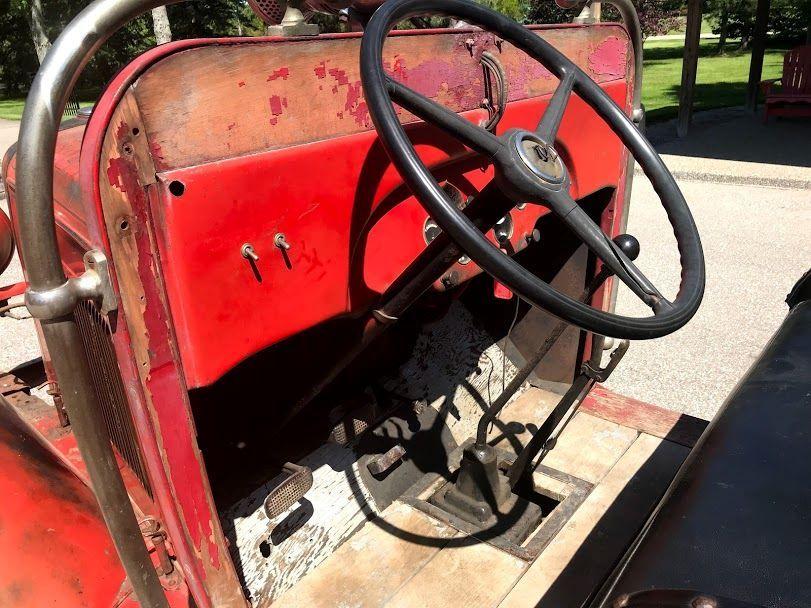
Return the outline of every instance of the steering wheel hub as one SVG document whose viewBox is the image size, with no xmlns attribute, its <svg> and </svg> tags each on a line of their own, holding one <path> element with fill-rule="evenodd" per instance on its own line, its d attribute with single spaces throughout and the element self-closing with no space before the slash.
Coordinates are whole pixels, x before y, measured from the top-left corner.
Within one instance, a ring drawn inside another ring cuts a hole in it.
<svg viewBox="0 0 811 608">
<path fill-rule="evenodd" d="M 557 186 L 563 183 L 566 176 L 566 169 L 559 155 L 553 146 L 545 142 L 535 134 L 527 131 L 519 134 L 514 140 L 514 145 L 519 158 L 526 168 L 546 183 Z"/>
</svg>

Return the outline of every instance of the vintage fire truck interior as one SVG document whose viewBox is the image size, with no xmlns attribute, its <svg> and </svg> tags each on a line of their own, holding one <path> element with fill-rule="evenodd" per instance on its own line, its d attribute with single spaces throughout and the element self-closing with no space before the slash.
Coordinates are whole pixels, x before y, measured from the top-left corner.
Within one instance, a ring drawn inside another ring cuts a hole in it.
<svg viewBox="0 0 811 608">
<path fill-rule="evenodd" d="M 697 311 L 704 291 L 704 261 L 698 233 L 680 189 L 641 131 L 641 29 L 630 0 L 616 0 L 623 22 L 526 27 L 468 0 L 311 1 L 309 8 L 340 13 L 360 31 L 316 36 L 297 9 L 259 0 L 251 5 L 273 25 L 273 37 L 179 41 L 154 48 L 119 71 L 88 114 L 63 122 L 61 113 L 84 64 L 117 28 L 163 0 L 95 0 L 62 33 L 38 73 L 27 101 L 19 142 L 3 159 L 12 223 L 26 274 L 26 304 L 38 325 L 53 405 L 37 399 L 17 373 L 0 376 L 1 551 L 9 565 L 0 576 L 0 604 L 23 606 L 527 606 L 806 606 L 808 458 L 798 457 L 808 435 L 808 280 L 797 285 L 787 321 L 708 431 L 705 422 L 613 394 L 600 387 L 634 340 L 660 338 L 681 328 Z M 679 293 L 663 295 L 634 263 L 641 245 L 624 230 L 634 160 L 651 180 L 673 229 L 681 263 Z M 630 289 L 650 312 L 637 319 L 612 312 L 612 285 Z M 458 20 L 453 28 L 391 30 L 399 23 L 435 14 Z M 782 412 L 764 420 L 765 404 Z"/>
</svg>

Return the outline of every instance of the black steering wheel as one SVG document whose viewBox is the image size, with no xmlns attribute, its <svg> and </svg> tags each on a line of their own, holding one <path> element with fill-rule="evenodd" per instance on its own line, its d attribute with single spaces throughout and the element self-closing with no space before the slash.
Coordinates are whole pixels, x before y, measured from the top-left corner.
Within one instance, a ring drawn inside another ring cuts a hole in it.
<svg viewBox="0 0 811 608">
<path fill-rule="evenodd" d="M 399 173 L 435 221 L 463 251 L 483 269 L 522 298 L 579 327 L 606 336 L 630 339 L 648 339 L 664 336 L 682 327 L 696 313 L 704 293 L 705 273 L 703 253 L 697 229 L 685 199 L 662 160 L 631 120 L 588 75 L 541 37 L 499 13 L 468 0 L 390 0 L 379 7 L 365 27 L 360 56 L 362 82 L 369 111 L 380 138 Z M 550 207 L 607 267 L 653 310 L 653 316 L 641 318 L 627 317 L 593 308 L 556 290 L 493 245 L 465 214 L 451 201 L 418 156 L 397 117 L 392 101 L 429 123 L 439 127 L 494 163 L 496 176 L 491 186 L 516 204 L 530 202 Z M 402 20 L 428 14 L 452 16 L 494 32 L 545 66 L 560 82 L 535 130 L 512 129 L 498 137 L 396 81 L 384 72 L 382 53 L 384 42 L 391 28 Z M 616 133 L 652 182 L 674 231 L 681 260 L 681 284 L 675 301 L 669 302 L 623 252 L 569 195 L 569 172 L 554 148 L 558 128 L 572 91 L 576 92 Z"/>
</svg>

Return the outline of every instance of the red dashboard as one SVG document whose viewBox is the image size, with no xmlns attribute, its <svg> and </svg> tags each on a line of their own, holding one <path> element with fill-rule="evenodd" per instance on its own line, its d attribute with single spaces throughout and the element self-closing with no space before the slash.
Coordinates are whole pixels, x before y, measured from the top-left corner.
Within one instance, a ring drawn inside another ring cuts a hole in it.
<svg viewBox="0 0 811 608">
<path fill-rule="evenodd" d="M 97 185 L 81 184 L 86 212 L 102 211 L 108 233 L 87 236 L 77 213 L 78 174 L 62 176 L 65 186 L 55 194 L 68 233 L 87 244 L 99 240 L 111 253 L 118 273 L 127 257 L 138 254 L 137 270 L 144 284 L 146 275 L 154 272 L 161 288 L 140 294 L 142 308 L 164 300 L 187 384 L 190 388 L 210 384 L 250 355 L 328 319 L 365 312 L 425 246 L 426 213 L 404 186 L 375 135 L 363 99 L 358 72 L 359 36 L 352 34 L 305 40 L 186 41 L 154 50 L 119 75 L 91 117 L 81 151 L 84 176 L 95 166 Z M 496 54 L 509 84 L 509 104 L 496 130 L 536 125 L 557 82 L 546 70 L 488 33 L 438 30 L 394 35 L 386 46 L 391 74 L 474 121 L 484 120 L 481 53 Z M 558 148 L 570 170 L 575 198 L 620 184 L 623 164 L 621 144 L 588 106 L 573 97 L 560 128 Z M 594 77 L 620 106 L 628 108 L 631 50 L 623 28 L 607 25 L 551 28 L 537 31 Z M 492 168 L 453 139 L 401 113 L 422 160 L 464 200 L 476 194 L 492 177 Z M 544 208 L 528 204 L 511 212 L 513 249 L 523 250 Z M 455 269 L 463 280 L 479 272 L 471 262 Z M 130 199 L 126 215 L 117 210 L 116 196 Z M 73 160 L 78 137 L 65 137 Z M 244 258 L 244 245 L 250 245 L 259 259 Z M 132 245 L 116 248 L 117 239 L 135 239 Z M 276 246 L 281 233 L 290 249 Z"/>
</svg>

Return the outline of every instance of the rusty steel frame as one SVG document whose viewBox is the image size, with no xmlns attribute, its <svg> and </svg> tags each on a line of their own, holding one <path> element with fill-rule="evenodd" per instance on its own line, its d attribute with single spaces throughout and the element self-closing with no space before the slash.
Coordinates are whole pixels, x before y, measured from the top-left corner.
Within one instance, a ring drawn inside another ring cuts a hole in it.
<svg viewBox="0 0 811 608">
<path fill-rule="evenodd" d="M 72 312 L 81 297 L 99 300 L 103 306 L 110 306 L 109 280 L 89 274 L 83 278 L 68 280 L 63 269 L 57 242 L 53 197 L 54 163 L 57 135 L 64 111 L 80 73 L 101 45 L 126 23 L 157 6 L 176 3 L 183 0 L 94 0 L 70 23 L 55 42 L 34 79 L 22 118 L 17 160 L 17 186 L 20 251 L 29 281 L 27 299 L 35 310 L 61 386 L 66 408 L 97 499 L 122 563 L 136 595 L 143 606 L 154 607 L 169 606 L 146 548 L 112 450 L 108 433 L 97 419 L 98 403 L 93 389 L 89 366 Z M 619 8 L 633 41 L 637 68 L 634 75 L 634 118 L 640 121 L 639 91 L 641 87 L 641 50 L 638 19 L 629 0 L 614 0 L 610 2 Z"/>
</svg>

